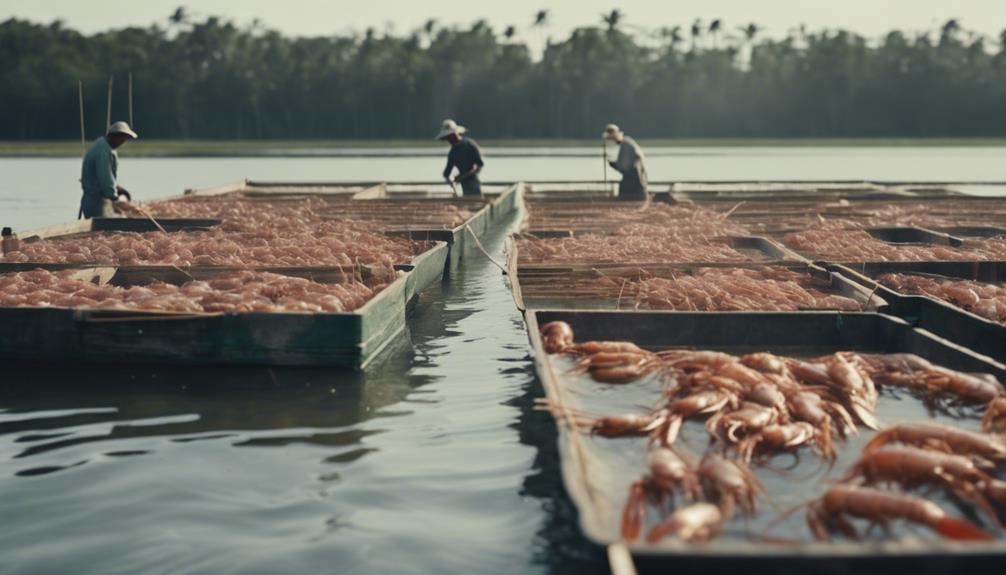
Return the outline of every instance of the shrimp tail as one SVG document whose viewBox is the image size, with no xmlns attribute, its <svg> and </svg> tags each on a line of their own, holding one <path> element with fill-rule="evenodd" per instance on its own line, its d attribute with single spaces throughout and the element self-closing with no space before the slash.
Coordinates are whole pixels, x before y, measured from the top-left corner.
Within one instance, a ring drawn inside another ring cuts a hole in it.
<svg viewBox="0 0 1006 575">
<path fill-rule="evenodd" d="M 994 536 L 968 521 L 952 517 L 943 517 L 935 522 L 933 526 L 934 530 L 942 536 L 948 539 L 964 541 L 986 541 L 995 540 Z"/>
<path fill-rule="evenodd" d="M 638 481 L 630 486 L 629 491 L 629 496 L 623 511 L 621 530 L 622 537 L 627 541 L 635 541 L 639 536 L 646 516 L 645 487 L 642 481 Z"/>
</svg>

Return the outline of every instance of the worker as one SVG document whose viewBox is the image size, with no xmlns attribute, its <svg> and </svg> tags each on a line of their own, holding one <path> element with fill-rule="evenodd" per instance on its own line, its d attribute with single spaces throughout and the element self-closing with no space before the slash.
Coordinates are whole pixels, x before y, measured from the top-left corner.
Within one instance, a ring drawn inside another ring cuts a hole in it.
<svg viewBox="0 0 1006 575">
<path fill-rule="evenodd" d="M 480 149 L 476 142 L 463 136 L 467 129 L 451 119 L 446 119 L 436 139 L 447 141 L 450 145 L 446 167 L 443 173 L 443 177 L 453 188 L 455 183 L 460 183 L 465 197 L 476 197 L 481 196 L 481 186 L 479 178 L 479 174 L 484 165 Z M 451 175 L 454 168 L 458 169 L 458 173 L 452 180 Z"/>
<path fill-rule="evenodd" d="M 604 129 L 603 138 L 613 141 L 619 145 L 617 159 L 608 163 L 623 176 L 619 184 L 618 200 L 648 200 L 647 191 L 647 180 L 643 152 L 637 143 L 629 137 L 615 124 L 610 124 Z"/>
<path fill-rule="evenodd" d="M 126 122 L 118 121 L 109 126 L 106 135 L 98 139 L 93 143 L 84 156 L 82 164 L 81 177 L 82 196 L 79 214 L 86 218 L 103 217 L 121 217 L 122 203 L 131 201 L 131 194 L 117 183 L 118 156 L 116 150 L 129 140 L 139 137 Z"/>
</svg>

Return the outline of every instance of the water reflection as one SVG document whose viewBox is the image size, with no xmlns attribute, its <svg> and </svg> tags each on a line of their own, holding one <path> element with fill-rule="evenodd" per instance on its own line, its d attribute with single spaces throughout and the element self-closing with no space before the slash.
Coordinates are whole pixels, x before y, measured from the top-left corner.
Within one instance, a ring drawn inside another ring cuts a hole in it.
<svg viewBox="0 0 1006 575">
<path fill-rule="evenodd" d="M 149 454 L 151 450 L 103 450 L 102 443 L 121 445 L 136 439 L 163 438 L 171 442 L 224 441 L 235 447 L 284 447 L 299 444 L 337 450 L 360 444 L 365 438 L 382 432 L 382 428 L 354 429 L 357 424 L 370 419 L 406 415 L 410 412 L 400 407 L 385 409 L 404 402 L 409 394 L 436 379 L 428 376 L 401 377 L 412 365 L 407 333 L 377 369 L 364 373 L 341 370 L 261 368 L 230 369 L 123 366 L 63 366 L 27 364 L 9 366 L 9 380 L 0 390 L 0 402 L 7 408 L 0 416 L 0 454 L 20 462 L 14 466 L 14 474 L 33 476 L 72 468 L 81 464 L 30 466 L 40 455 L 90 443 L 95 454 L 117 456 Z M 369 451 L 357 450 L 336 455 L 334 461 L 351 461 Z"/>
<path fill-rule="evenodd" d="M 364 373 L 319 369 L 241 369 L 110 366 L 8 365 L 0 400 L 0 516 L 11 519 L 0 541 L 0 553 L 17 571 L 60 572 L 72 561 L 81 572 L 218 571 L 291 572 L 314 570 L 394 573 L 513 572 L 591 573 L 607 570 L 603 552 L 583 539 L 560 478 L 555 429 L 549 414 L 534 410 L 534 398 L 544 395 L 533 375 L 524 328 L 498 270 L 480 257 L 467 257 L 450 282 L 423 293 L 410 319 L 410 330 L 375 368 Z M 500 237 L 486 247 L 500 251 Z"/>
</svg>

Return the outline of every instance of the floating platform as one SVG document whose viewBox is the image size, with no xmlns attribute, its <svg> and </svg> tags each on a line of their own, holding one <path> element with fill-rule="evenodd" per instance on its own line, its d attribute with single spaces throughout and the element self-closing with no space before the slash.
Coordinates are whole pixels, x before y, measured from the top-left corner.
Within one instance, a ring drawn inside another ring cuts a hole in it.
<svg viewBox="0 0 1006 575">
<path fill-rule="evenodd" d="M 648 349 L 691 348 L 718 350 L 737 354 L 766 351 L 783 355 L 805 357 L 847 350 L 880 353 L 913 353 L 945 367 L 962 371 L 989 373 L 1006 382 L 1006 367 L 898 319 L 884 314 L 819 312 L 791 313 L 570 311 L 534 310 L 525 315 L 536 370 L 559 428 L 559 448 L 564 484 L 578 511 L 580 526 L 590 540 L 601 546 L 622 545 L 619 526 L 629 484 L 645 472 L 645 439 L 606 439 L 584 433 L 576 421 L 584 413 L 609 415 L 651 404 L 659 388 L 646 389 L 646 382 L 617 386 L 594 382 L 571 368 L 573 361 L 560 354 L 546 354 L 538 328 L 551 321 L 563 321 L 571 325 L 577 341 L 604 340 L 627 340 Z M 728 526 L 722 535 L 703 545 L 692 545 L 670 538 L 657 545 L 635 543 L 628 546 L 636 561 L 643 564 L 668 559 L 705 561 L 704 566 L 738 559 L 786 561 L 787 565 L 821 563 L 844 557 L 873 561 L 941 556 L 979 559 L 1006 554 L 1006 542 L 966 543 L 935 539 L 922 541 L 836 541 L 825 543 L 785 537 L 782 543 L 753 540 Z M 759 474 L 769 488 L 787 493 L 787 504 L 803 502 L 818 494 L 808 484 Z M 899 413 L 912 420 L 927 417 L 920 401 L 915 411 L 898 411 L 902 402 L 891 400 L 878 415 L 883 419 Z M 748 529 L 768 531 L 777 510 L 765 503 L 765 512 L 754 518 Z M 705 430 L 691 438 L 686 427 L 681 438 L 693 446 Z M 801 473 L 821 464 L 816 462 L 800 468 Z M 849 448 L 858 448 L 862 441 L 850 442 Z M 800 525 L 802 516 L 787 519 Z"/>
<path fill-rule="evenodd" d="M 422 290 L 443 279 L 450 268 L 517 209 L 517 185 L 489 186 L 484 198 L 455 198 L 444 192 L 430 192 L 436 184 L 378 185 L 246 181 L 221 187 L 187 191 L 184 195 L 158 200 L 169 202 L 203 198 L 296 201 L 308 198 L 324 198 L 332 219 L 351 218 L 374 223 L 374 229 L 389 235 L 431 242 L 431 248 L 395 266 L 400 276 L 359 309 L 344 313 L 273 313 L 174 314 L 154 312 L 40 308 L 0 308 L 0 357 L 10 360 L 171 364 L 176 365 L 262 365 L 367 367 L 390 342 L 405 331 L 407 310 Z M 0 263 L 0 273 L 44 269 L 95 273 L 93 280 L 127 286 L 159 281 L 179 283 L 239 269 L 231 266 L 104 266 L 94 263 Z M 19 233 L 23 242 L 68 238 L 103 232 L 150 232 L 158 229 L 151 220 L 138 218 L 96 218 Z M 332 267 L 289 268 L 252 266 L 245 269 L 313 278 L 323 282 L 340 281 L 342 271 Z M 157 220 L 170 234 L 204 230 L 220 224 L 220 220 L 161 218 Z M 431 214 L 442 213 L 444 204 L 470 215 L 461 222 L 438 223 Z"/>
<path fill-rule="evenodd" d="M 1003 542 L 964 544 L 938 540 L 817 543 L 808 538 L 775 544 L 728 532 L 701 546 L 667 540 L 661 545 L 634 544 L 626 548 L 619 529 L 629 483 L 645 473 L 646 441 L 603 439 L 584 433 L 577 418 L 637 412 L 660 398 L 631 391 L 636 384 L 616 387 L 576 378 L 573 359 L 545 353 L 538 328 L 551 320 L 570 323 L 577 340 L 629 341 L 649 349 L 683 348 L 719 350 L 734 353 L 762 351 L 804 357 L 847 351 L 916 354 L 942 366 L 962 371 L 989 373 L 1006 383 L 1006 339 L 1003 327 L 937 300 L 895 293 L 872 280 L 878 272 L 915 270 L 982 281 L 1003 281 L 1003 266 L 996 262 L 846 263 L 832 261 L 784 245 L 785 235 L 843 219 L 891 246 L 922 244 L 954 249 L 969 241 L 1006 234 L 1006 196 L 1006 184 L 871 182 L 683 182 L 650 184 L 653 201 L 695 206 L 716 211 L 750 231 L 751 247 L 767 261 L 702 263 L 521 261 L 513 241 L 508 248 L 508 277 L 516 305 L 524 314 L 536 370 L 558 425 L 563 481 L 578 511 L 581 529 L 592 542 L 609 548 L 610 557 L 629 558 L 641 567 L 659 569 L 687 565 L 702 569 L 720 565 L 819 568 L 834 560 L 905 565 L 938 557 L 955 563 L 1000 560 L 1006 553 Z M 862 304 L 863 311 L 738 312 L 636 309 L 618 288 L 621 279 L 692 274 L 699 267 L 745 268 L 776 264 L 817 278 L 816 289 L 849 297 Z M 582 233 L 615 234 L 623 222 L 604 215 L 633 204 L 616 200 L 614 182 L 530 182 L 521 189 L 530 214 L 521 231 L 540 239 L 574 237 Z M 792 495 L 785 503 L 794 505 L 820 495 L 787 478 L 775 487 Z M 956 224 L 931 227 L 890 215 L 929 214 Z M 755 529 L 769 530 L 768 522 L 758 517 Z M 604 291 L 590 285 L 602 278 L 608 280 Z M 912 417 L 929 417 L 923 406 Z M 894 401 L 883 408 L 896 411 L 900 402 Z M 693 441 L 709 441 L 698 433 Z"/>
<path fill-rule="evenodd" d="M 519 265 L 511 259 L 509 277 L 513 296 L 519 309 L 634 310 L 635 304 L 630 295 L 624 293 L 627 282 L 643 277 L 670 278 L 693 276 L 702 269 L 714 269 L 728 271 L 759 270 L 767 267 L 762 264 L 736 264 L 726 263 L 615 265 L 580 264 L 576 265 Z M 814 288 L 826 294 L 843 296 L 857 302 L 863 311 L 887 312 L 889 306 L 887 301 L 870 289 L 836 272 L 829 271 L 822 267 L 808 264 L 773 264 L 800 275 Z M 607 281 L 609 289 L 598 291 L 590 286 L 599 281 Z"/>
<path fill-rule="evenodd" d="M 877 262 L 830 265 L 830 269 L 873 290 L 890 304 L 890 313 L 906 319 L 921 328 L 999 361 L 1006 362 L 1006 325 L 983 317 L 947 301 L 924 295 L 903 294 L 876 281 L 877 276 L 888 273 L 919 275 L 951 280 L 955 279 L 1002 284 L 1006 284 L 1006 262 L 983 261 L 979 262 Z"/>
<path fill-rule="evenodd" d="M 383 183 L 375 185 L 359 183 L 258 181 L 246 180 L 241 182 L 210 188 L 186 190 L 183 196 L 166 199 L 172 201 L 198 197 L 231 196 L 237 198 L 256 198 L 273 201 L 302 199 L 310 197 L 321 198 L 332 203 L 327 212 L 334 218 L 350 218 L 374 223 L 376 228 L 386 234 L 418 241 L 441 241 L 448 244 L 450 251 L 450 262 L 456 263 L 478 246 L 478 241 L 517 212 L 522 184 L 484 184 L 482 198 L 459 197 L 444 183 Z M 440 210 L 445 204 L 469 211 L 472 215 L 460 224 L 431 221 L 431 210 Z"/>
<path fill-rule="evenodd" d="M 439 244 L 415 258 L 411 265 L 399 266 L 400 276 L 357 310 L 343 313 L 247 312 L 205 314 L 58 308 L 0 308 L 0 359 L 25 361 L 135 363 L 183 365 L 230 365 L 367 367 L 387 345 L 404 332 L 407 306 L 414 296 L 440 278 L 449 251 L 444 243 Z M 78 271 L 96 282 L 127 286 L 159 281 L 181 283 L 193 279 L 206 279 L 236 268 L 191 268 L 183 271 L 159 266 L 82 268 Z M 346 275 L 340 268 L 242 268 L 307 278 L 324 283 L 341 281 Z"/>
</svg>

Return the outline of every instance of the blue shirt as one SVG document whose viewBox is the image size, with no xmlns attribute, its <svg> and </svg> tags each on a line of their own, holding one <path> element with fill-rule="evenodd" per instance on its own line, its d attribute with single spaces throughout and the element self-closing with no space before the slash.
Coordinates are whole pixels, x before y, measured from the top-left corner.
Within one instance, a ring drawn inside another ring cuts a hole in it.
<svg viewBox="0 0 1006 575">
<path fill-rule="evenodd" d="M 85 196 L 98 196 L 115 200 L 117 196 L 117 163 L 118 159 L 116 151 L 112 149 L 105 137 L 101 137 L 94 142 L 86 153 L 82 161 L 81 180 L 82 191 Z"/>
</svg>

